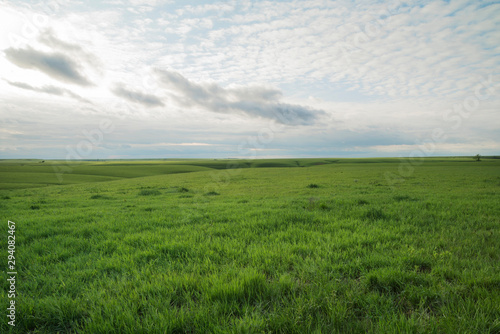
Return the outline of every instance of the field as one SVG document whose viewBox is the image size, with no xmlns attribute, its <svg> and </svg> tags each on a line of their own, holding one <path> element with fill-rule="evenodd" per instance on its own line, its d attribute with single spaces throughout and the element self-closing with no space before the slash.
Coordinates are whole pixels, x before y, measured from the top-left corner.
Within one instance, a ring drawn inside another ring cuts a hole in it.
<svg viewBox="0 0 500 334">
<path fill-rule="evenodd" d="M 500 159 L 429 158 L 419 165 L 404 164 L 400 159 L 342 159 L 214 160 L 89 161 L 68 163 L 62 161 L 0 160 L 0 207 L 2 214 L 2 317 L 0 333 L 405 333 L 500 333 Z M 16 222 L 16 327 L 8 326 L 7 235 L 7 219 Z"/>
</svg>

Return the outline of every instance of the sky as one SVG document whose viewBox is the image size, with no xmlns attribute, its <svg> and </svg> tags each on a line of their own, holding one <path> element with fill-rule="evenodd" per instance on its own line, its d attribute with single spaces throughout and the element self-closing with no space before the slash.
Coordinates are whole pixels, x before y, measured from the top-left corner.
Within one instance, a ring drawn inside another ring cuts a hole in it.
<svg viewBox="0 0 500 334">
<path fill-rule="evenodd" d="M 500 155 L 500 2 L 469 0 L 435 1 L 400 0 L 390 1 L 340 1 L 318 0 L 290 1 L 171 1 L 167 0 L 49 1 L 0 1 L 0 158 L 71 159 L 216 158 L 359 157 L 405 157 L 487 155 Z"/>
</svg>

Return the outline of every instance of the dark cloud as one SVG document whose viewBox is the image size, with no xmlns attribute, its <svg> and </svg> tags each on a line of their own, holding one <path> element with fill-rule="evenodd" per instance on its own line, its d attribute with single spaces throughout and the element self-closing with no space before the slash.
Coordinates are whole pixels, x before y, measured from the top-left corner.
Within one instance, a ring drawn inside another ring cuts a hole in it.
<svg viewBox="0 0 500 334">
<path fill-rule="evenodd" d="M 100 67 L 100 62 L 98 58 L 92 54 L 88 52 L 83 48 L 79 45 L 71 43 L 66 42 L 56 37 L 54 33 L 50 28 L 41 33 L 38 39 L 40 42 L 56 50 L 62 51 L 66 54 L 70 54 L 71 56 L 86 62 L 96 68 Z"/>
<path fill-rule="evenodd" d="M 224 113 L 243 113 L 248 115 L 272 119 L 284 124 L 295 125 L 309 125 L 314 123 L 319 116 L 325 114 L 323 110 L 316 110 L 305 106 L 280 103 L 279 101 L 282 96 L 281 91 L 275 89 L 255 86 L 232 88 L 224 88 L 212 83 L 199 84 L 191 81 L 176 72 L 171 71 L 157 70 L 157 73 L 163 86 L 170 91 L 173 99 L 183 106 L 191 107 L 193 106 L 202 107 L 213 112 Z"/>
<path fill-rule="evenodd" d="M 79 72 L 80 68 L 80 65 L 67 56 L 61 53 L 46 53 L 29 47 L 25 49 L 19 49 L 9 48 L 4 51 L 8 60 L 19 67 L 29 69 L 36 69 L 60 81 L 86 86 L 93 85 Z"/>
<path fill-rule="evenodd" d="M 83 52 L 83 50 L 81 46 L 63 41 L 57 38 L 52 31 L 53 30 L 45 30 L 44 32 L 40 34 L 38 40 L 46 45 L 56 49 L 61 49 L 67 51 Z"/>
<path fill-rule="evenodd" d="M 282 97 L 282 93 L 280 90 L 262 87 L 254 86 L 256 87 L 246 87 L 234 88 L 228 91 L 229 94 L 242 100 L 260 101 L 262 102 L 274 100 L 278 100 Z"/>
<path fill-rule="evenodd" d="M 153 95 L 145 94 L 141 92 L 131 90 L 126 88 L 122 85 L 116 85 L 111 91 L 116 95 L 125 99 L 131 102 L 142 104 L 146 106 L 154 107 L 159 106 L 164 106 L 164 103 L 157 97 Z"/>
<path fill-rule="evenodd" d="M 305 106 L 274 102 L 276 103 L 265 103 L 258 101 L 239 101 L 237 102 L 231 102 L 227 104 L 227 110 L 232 111 L 240 110 L 250 115 L 254 115 L 266 118 L 271 118 L 283 124 L 296 125 L 310 125 L 314 123 L 319 115 L 325 114 L 320 110 L 315 110 Z"/>
<path fill-rule="evenodd" d="M 34 87 L 28 84 L 19 82 L 13 82 L 7 81 L 7 83 L 13 86 L 24 89 L 53 95 L 64 96 L 68 96 L 73 98 L 81 102 L 92 104 L 89 100 L 83 98 L 77 94 L 67 89 L 61 88 L 54 86 L 49 85 L 41 87 Z"/>
</svg>

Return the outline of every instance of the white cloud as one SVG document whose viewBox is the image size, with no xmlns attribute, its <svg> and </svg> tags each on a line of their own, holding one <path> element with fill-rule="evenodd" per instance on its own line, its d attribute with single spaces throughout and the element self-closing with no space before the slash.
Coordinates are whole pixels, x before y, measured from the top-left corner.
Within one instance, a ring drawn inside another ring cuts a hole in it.
<svg viewBox="0 0 500 334">
<path fill-rule="evenodd" d="M 128 0 L 129 4 L 135 6 L 143 6 L 145 5 L 154 7 L 157 6 L 161 5 L 174 3 L 174 1 L 172 0 Z"/>
<path fill-rule="evenodd" d="M 206 143 L 153 143 L 151 144 L 134 144 L 130 145 L 131 147 L 138 148 L 158 148 L 162 147 L 179 146 L 214 146 L 214 144 Z"/>
</svg>

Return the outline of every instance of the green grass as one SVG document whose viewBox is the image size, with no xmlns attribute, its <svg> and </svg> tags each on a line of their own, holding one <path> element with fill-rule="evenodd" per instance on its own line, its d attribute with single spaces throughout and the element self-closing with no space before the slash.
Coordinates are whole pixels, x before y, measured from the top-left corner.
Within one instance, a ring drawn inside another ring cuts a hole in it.
<svg viewBox="0 0 500 334">
<path fill-rule="evenodd" d="M 192 172 L 212 170 L 208 167 L 193 165 L 177 165 L 170 161 L 166 161 L 150 162 L 146 161 L 134 162 L 122 162 L 108 161 L 104 162 L 84 161 L 75 162 L 53 161 L 47 161 L 44 163 L 28 161 L 24 163 L 5 161 L 0 161 L 0 189 L 11 189 L 41 187 L 52 185 L 72 184 L 96 182 L 103 182 L 117 180 L 125 178 L 132 178 L 168 174 L 185 173 Z"/>
<path fill-rule="evenodd" d="M 4 221 L 16 221 L 16 265 L 17 269 L 16 328 L 10 328 L 4 318 L 0 323 L 0 333 L 395 333 L 500 333 L 500 160 L 486 159 L 479 163 L 462 159 L 429 159 L 405 177 L 387 181 L 387 172 L 398 174 L 399 159 L 364 159 L 359 161 L 338 159 L 287 159 L 283 161 L 224 161 L 216 160 L 100 162 L 86 162 L 63 176 L 84 175 L 89 178 L 47 186 L 51 173 L 38 170 L 35 162 L 20 161 L 2 166 L 2 182 L 15 185 L 13 179 L 5 180 L 15 169 L 16 164 L 25 164 L 24 175 L 37 174 L 32 184 L 44 186 L 0 190 L 0 207 Z M 2 310 L 8 307 L 6 271 L 2 275 Z M 7 250 L 7 228 L 5 223 L 0 248 Z M 222 166 L 229 162 L 244 168 L 226 170 Z M 91 179 L 94 175 L 111 180 Z M 25 184 L 23 177 L 14 179 Z"/>
</svg>

